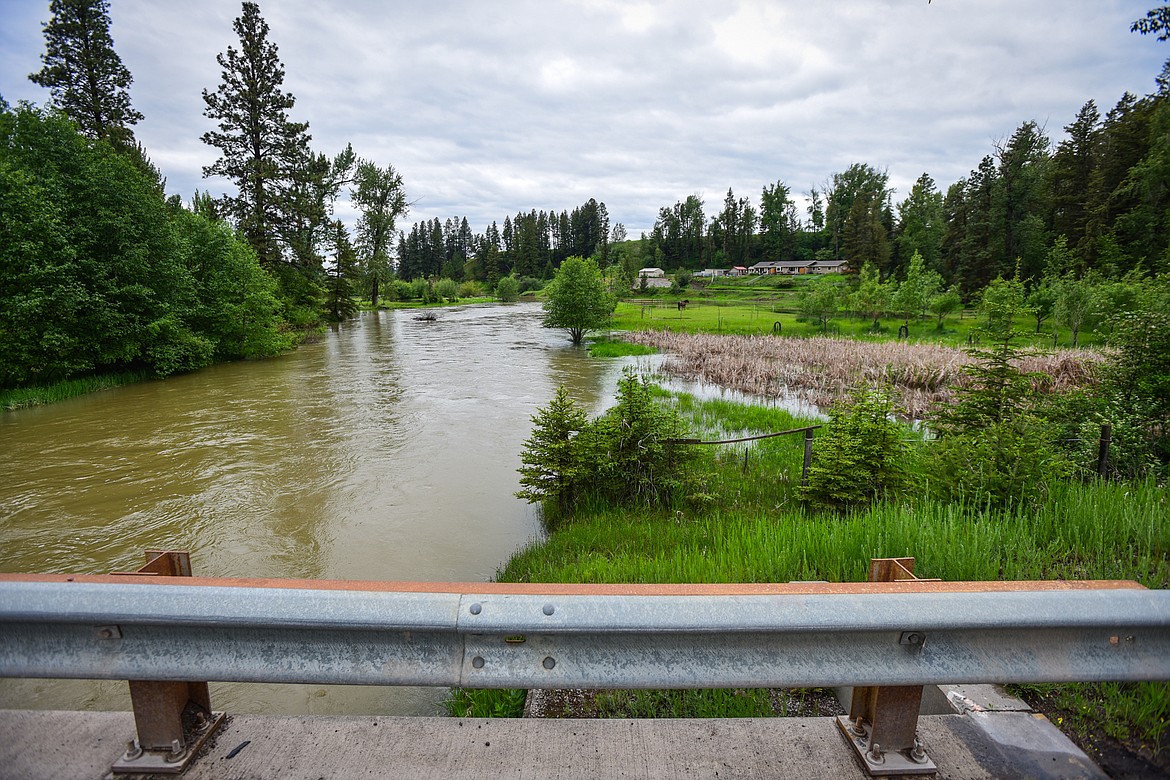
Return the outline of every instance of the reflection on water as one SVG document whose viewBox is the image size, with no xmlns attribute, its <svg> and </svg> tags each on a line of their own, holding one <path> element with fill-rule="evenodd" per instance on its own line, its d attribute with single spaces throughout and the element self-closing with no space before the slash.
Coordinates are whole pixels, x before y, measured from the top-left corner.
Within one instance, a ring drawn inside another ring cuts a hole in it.
<svg viewBox="0 0 1170 780">
<path fill-rule="evenodd" d="M 541 533 L 535 510 L 515 497 L 520 448 L 530 429 L 530 416 L 563 384 L 595 414 L 610 403 L 622 365 L 637 361 L 648 371 L 656 360 L 593 360 L 558 331 L 543 330 L 537 305 L 442 309 L 436 322 L 419 321 L 410 311 L 369 313 L 332 331 L 320 342 L 279 358 L 217 366 L 191 375 L 111 390 L 55 405 L 0 415 L 0 571 L 94 573 L 138 568 L 144 549 L 190 549 L 196 575 L 454 581 L 487 581 L 512 552 Z M 428 689 L 214 684 L 215 706 L 235 712 L 418 714 L 438 712 L 443 691 Z M 129 708 L 126 684 L 71 681 L 0 680 L 0 707 Z"/>
</svg>

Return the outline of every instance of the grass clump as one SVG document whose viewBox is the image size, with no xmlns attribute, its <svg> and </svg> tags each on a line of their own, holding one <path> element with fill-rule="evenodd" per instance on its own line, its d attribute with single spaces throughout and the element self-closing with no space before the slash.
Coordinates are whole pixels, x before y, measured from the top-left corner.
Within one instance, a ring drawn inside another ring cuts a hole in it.
<svg viewBox="0 0 1170 780">
<path fill-rule="evenodd" d="M 588 353 L 591 357 L 600 358 L 610 358 L 647 355 L 657 353 L 657 349 L 648 345 L 634 343 L 622 340 L 615 340 L 607 338 L 599 338 L 592 341 L 588 347 Z"/>
<path fill-rule="evenodd" d="M 9 389 L 0 390 L 0 409 L 8 411 L 55 403 L 72 398 L 103 390 L 144 381 L 154 375 L 145 372 L 125 372 L 60 381 L 47 386 Z"/>
</svg>

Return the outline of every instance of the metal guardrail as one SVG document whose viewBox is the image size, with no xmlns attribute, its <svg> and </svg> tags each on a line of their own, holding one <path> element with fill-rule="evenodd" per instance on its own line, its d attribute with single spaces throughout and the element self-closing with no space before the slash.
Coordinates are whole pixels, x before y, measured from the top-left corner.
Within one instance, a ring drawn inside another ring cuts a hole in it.
<svg viewBox="0 0 1170 780">
<path fill-rule="evenodd" d="M 386 586 L 270 587 L 266 583 L 184 579 L 163 585 L 110 577 L 70 582 L 20 581 L 0 577 L 0 676 L 157 680 L 191 680 L 490 687 L 682 688 L 832 685 L 914 685 L 955 682 L 1038 682 L 1170 679 L 1170 591 L 1153 591 L 1122 583 L 1069 583 L 1057 590 L 1016 582 L 986 592 L 957 583 L 899 583 L 896 590 L 808 585 L 781 592 L 681 595 L 652 589 L 616 595 L 612 589 L 523 587 L 508 593 L 472 583 L 428 591 L 426 582 L 392 590 Z"/>
<path fill-rule="evenodd" d="M 446 584 L 193 578 L 187 552 L 147 551 L 145 566 L 127 576 L 0 575 L 0 676 L 128 679 L 138 735 L 111 769 L 116 775 L 184 771 L 226 716 L 213 710 L 206 681 L 284 682 L 544 688 L 677 688 L 854 685 L 850 714 L 837 718 L 839 730 L 870 776 L 934 773 L 935 767 L 916 735 L 923 684 L 953 682 L 1037 682 L 1170 679 L 1170 591 L 1149 591 L 1132 582 L 1016 582 L 946 583 L 915 578 L 912 558 L 873 559 L 867 583 L 682 585 Z"/>
</svg>

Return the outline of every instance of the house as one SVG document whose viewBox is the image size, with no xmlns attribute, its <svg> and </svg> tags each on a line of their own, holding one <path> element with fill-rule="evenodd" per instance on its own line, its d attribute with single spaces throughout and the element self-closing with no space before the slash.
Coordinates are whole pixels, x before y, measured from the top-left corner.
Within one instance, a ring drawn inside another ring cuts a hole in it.
<svg viewBox="0 0 1170 780">
<path fill-rule="evenodd" d="M 747 275 L 748 271 L 747 267 L 739 266 L 734 266 L 730 271 L 728 275 L 735 277 L 739 277 Z"/>
<path fill-rule="evenodd" d="M 643 268 L 638 272 L 638 276 L 650 279 L 655 278 L 665 278 L 665 273 L 663 269 L 654 267 L 646 267 L 648 268 Z"/>
<path fill-rule="evenodd" d="M 809 265 L 809 272 L 817 274 L 821 274 L 840 273 L 844 272 L 846 264 L 844 260 L 822 260 L 815 261 Z"/>
<path fill-rule="evenodd" d="M 762 261 L 752 266 L 748 271 L 752 275 L 770 275 L 777 274 L 792 275 L 808 273 L 810 264 L 804 261 Z"/>
</svg>

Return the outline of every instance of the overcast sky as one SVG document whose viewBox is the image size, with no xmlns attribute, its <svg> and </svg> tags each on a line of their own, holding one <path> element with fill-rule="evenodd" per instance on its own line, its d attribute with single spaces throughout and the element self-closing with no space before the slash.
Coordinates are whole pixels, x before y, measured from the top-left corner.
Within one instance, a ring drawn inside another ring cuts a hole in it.
<svg viewBox="0 0 1170 780">
<path fill-rule="evenodd" d="M 652 226 L 658 210 L 697 192 L 712 215 L 729 187 L 757 203 L 763 185 L 782 180 L 801 195 L 856 161 L 887 169 L 900 201 L 920 174 L 928 171 L 944 191 L 1025 120 L 1035 119 L 1057 142 L 1083 102 L 1094 98 L 1103 115 L 1127 91 L 1149 94 L 1170 46 L 1128 30 L 1157 0 L 778 0 L 758 2 L 582 0 L 578 2 L 461 0 L 428 2 L 265 0 L 259 4 L 287 71 L 285 86 L 298 99 L 291 118 L 309 122 L 315 150 L 334 154 L 351 141 L 358 155 L 399 169 L 414 207 L 405 222 L 465 215 L 475 232 L 520 210 L 569 210 L 594 196 L 635 236 Z M 168 190 L 188 199 L 196 188 L 222 193 L 229 185 L 200 175 L 219 153 L 198 139 L 210 127 L 200 93 L 220 83 L 216 54 L 238 44 L 231 26 L 241 4 L 227 0 L 111 0 L 114 46 L 133 76 L 132 102 L 146 117 L 134 130 L 168 180 Z M 0 93 L 9 101 L 45 102 L 49 93 L 27 80 L 40 66 L 48 0 L 0 0 Z"/>
</svg>

